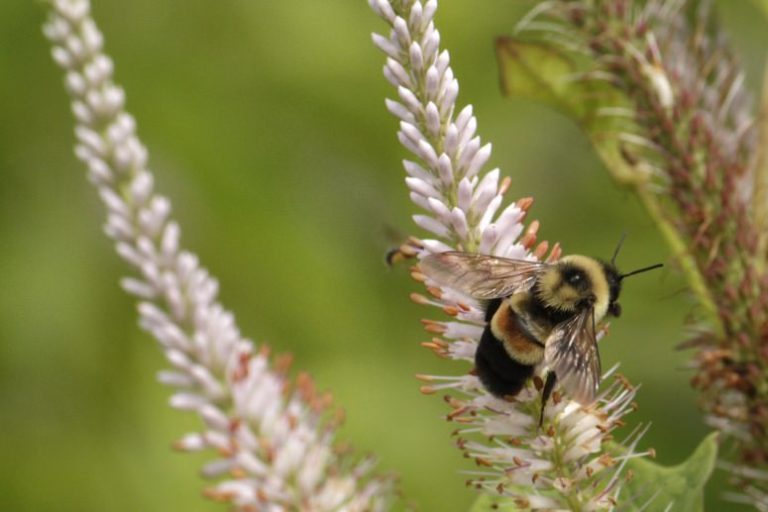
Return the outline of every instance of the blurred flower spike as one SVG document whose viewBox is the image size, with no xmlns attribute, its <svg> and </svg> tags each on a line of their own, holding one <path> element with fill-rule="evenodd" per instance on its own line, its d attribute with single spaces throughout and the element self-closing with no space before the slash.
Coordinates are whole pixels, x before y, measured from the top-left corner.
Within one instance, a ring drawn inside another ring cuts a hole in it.
<svg viewBox="0 0 768 512">
<path fill-rule="evenodd" d="M 491 145 L 481 143 L 471 105 L 457 111 L 458 82 L 453 73 L 448 52 L 440 49 L 440 36 L 433 21 L 437 8 L 436 0 L 368 0 L 372 8 L 392 29 L 388 36 L 373 34 L 373 43 L 386 54 L 385 77 L 397 89 L 397 100 L 386 99 L 386 108 L 400 120 L 399 141 L 416 159 L 403 161 L 411 199 L 424 212 L 413 217 L 417 225 L 436 236 L 403 249 L 420 257 L 430 253 L 459 250 L 527 260 L 556 260 L 560 254 L 560 246 L 537 241 L 538 222 L 533 221 L 525 228 L 523 221 L 533 201 L 525 197 L 503 208 L 504 196 L 511 184 L 508 178 L 500 180 L 500 170 L 483 171 L 491 153 Z M 510 499 L 518 508 L 534 510 L 613 510 L 620 501 L 619 496 L 625 477 L 625 463 L 630 459 L 648 454 L 634 452 L 643 431 L 637 428 L 626 437 L 624 446 L 610 451 L 607 444 L 613 430 L 623 423 L 621 418 L 633 409 L 635 388 L 611 371 L 594 405 L 585 408 L 557 393 L 545 412 L 544 430 L 538 428 L 541 382 L 537 379 L 512 402 L 491 397 L 471 372 L 456 376 L 421 375 L 423 393 L 452 392 L 444 397 L 451 409 L 446 418 L 458 424 L 456 445 L 482 469 L 472 473 L 468 483 L 494 496 Z M 426 285 L 428 295 L 412 294 L 416 303 L 436 306 L 453 318 L 448 321 L 424 320 L 425 328 L 436 337 L 423 344 L 441 357 L 471 362 L 484 327 L 483 312 L 478 304 L 467 303 L 465 297 L 426 278 L 416 267 L 412 276 Z M 626 501 L 639 498 L 622 496 Z"/>
<path fill-rule="evenodd" d="M 336 420 L 332 412 L 330 396 L 317 392 L 310 378 L 302 373 L 292 382 L 287 375 L 289 360 L 269 358 L 269 350 L 241 337 L 232 314 L 217 302 L 217 283 L 199 263 L 195 255 L 179 247 L 180 228 L 170 217 L 170 200 L 154 192 L 153 175 L 147 167 L 147 151 L 137 137 L 135 120 L 124 110 L 125 92 L 113 83 L 113 62 L 103 51 L 103 37 L 91 16 L 88 0 L 54 0 L 49 2 L 50 16 L 43 32 L 53 44 L 52 57 L 65 73 L 65 83 L 76 121 L 76 155 L 87 167 L 89 176 L 107 210 L 106 234 L 115 242 L 116 251 L 138 274 L 121 281 L 124 289 L 139 299 L 140 325 L 157 339 L 171 367 L 158 375 L 160 381 L 176 390 L 170 401 L 173 408 L 194 412 L 202 419 L 203 430 L 185 436 L 175 444 L 183 451 L 212 450 L 218 457 L 202 469 L 203 476 L 217 480 L 204 494 L 242 511 L 268 510 L 343 511 L 384 510 L 388 505 L 391 487 L 389 479 L 371 476 L 371 459 L 356 459 L 334 443 Z"/>
<path fill-rule="evenodd" d="M 742 67 L 715 15 L 711 0 L 651 0 L 643 3 L 620 0 L 594 0 L 582 2 L 560 1 L 541 2 L 518 25 L 518 36 L 500 44 L 501 51 L 515 50 L 517 57 L 537 43 L 540 57 L 569 63 L 564 75 L 547 74 L 544 66 L 531 66 L 547 93 L 535 95 L 574 116 L 585 129 L 610 172 L 618 180 L 634 189 L 668 242 L 700 305 L 690 338 L 680 346 L 695 349 L 691 364 L 695 371 L 691 384 L 698 391 L 708 424 L 724 433 L 729 448 L 722 451 L 735 490 L 728 497 L 768 512 L 768 382 L 765 369 L 768 352 L 768 275 L 765 256 L 768 245 L 768 148 L 768 116 L 768 82 L 764 83 L 762 115 L 756 120 Z M 513 60 L 502 57 L 503 72 L 520 70 Z M 508 83 L 509 93 L 532 94 Z"/>
</svg>

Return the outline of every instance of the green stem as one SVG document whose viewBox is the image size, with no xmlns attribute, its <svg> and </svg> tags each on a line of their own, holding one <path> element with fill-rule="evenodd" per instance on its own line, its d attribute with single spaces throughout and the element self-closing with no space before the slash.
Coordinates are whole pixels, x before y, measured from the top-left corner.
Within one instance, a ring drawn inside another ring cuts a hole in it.
<svg viewBox="0 0 768 512">
<path fill-rule="evenodd" d="M 695 261 L 688 250 L 686 244 L 670 221 L 664 215 L 653 193 L 641 187 L 635 187 L 638 196 L 670 247 L 674 258 L 678 263 L 690 287 L 711 319 L 713 327 L 719 336 L 724 335 L 724 328 L 718 314 L 717 308 L 703 277 L 699 271 Z"/>
</svg>

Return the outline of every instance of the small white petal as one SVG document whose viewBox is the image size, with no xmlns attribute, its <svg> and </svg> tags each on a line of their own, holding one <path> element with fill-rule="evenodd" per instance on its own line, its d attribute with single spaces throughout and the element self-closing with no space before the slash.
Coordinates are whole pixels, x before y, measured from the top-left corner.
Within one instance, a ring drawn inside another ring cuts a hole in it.
<svg viewBox="0 0 768 512">
<path fill-rule="evenodd" d="M 485 174 L 475 189 L 472 200 L 472 208 L 474 213 L 482 214 L 490 201 L 498 193 L 498 181 L 500 170 L 496 168 Z"/>
<path fill-rule="evenodd" d="M 413 114 L 402 104 L 396 101 L 388 99 L 385 99 L 386 108 L 391 114 L 404 121 L 411 123 L 415 123 L 415 118 Z"/>
<path fill-rule="evenodd" d="M 446 322 L 446 329 L 444 336 L 451 339 L 478 339 L 481 337 L 484 327 L 460 322 Z"/>
<path fill-rule="evenodd" d="M 128 293 L 143 299 L 150 300 L 154 299 L 157 295 L 156 291 L 152 286 L 145 282 L 137 279 L 128 277 L 121 280 L 121 287 Z"/>
<path fill-rule="evenodd" d="M 450 217 L 452 226 L 453 226 L 456 233 L 461 240 L 466 240 L 468 233 L 469 229 L 466 217 L 464 212 L 460 208 L 456 207 L 451 211 L 451 215 Z"/>
<path fill-rule="evenodd" d="M 425 248 L 428 253 L 438 253 L 450 251 L 455 249 L 441 241 L 432 239 L 425 239 L 427 240 L 422 240 L 422 244 Z"/>
<path fill-rule="evenodd" d="M 102 50 L 103 42 L 103 36 L 92 19 L 85 19 L 82 23 L 80 27 L 82 35 L 82 40 L 89 54 L 94 54 Z"/>
<path fill-rule="evenodd" d="M 400 143 L 408 150 L 413 153 L 417 155 L 419 154 L 419 149 L 416 142 L 413 141 L 408 135 L 401 131 L 398 131 L 397 136 Z"/>
<path fill-rule="evenodd" d="M 144 171 L 138 172 L 131 183 L 131 194 L 133 198 L 137 203 L 142 204 L 146 202 L 152 194 L 153 188 L 153 177 L 149 172 Z"/>
<path fill-rule="evenodd" d="M 171 221 L 165 226 L 161 240 L 161 253 L 166 260 L 171 260 L 178 251 L 179 249 L 180 229 L 178 225 L 175 221 Z"/>
<path fill-rule="evenodd" d="M 441 223 L 446 224 L 446 225 L 451 222 L 451 210 L 441 201 L 431 196 L 428 200 L 429 209 L 437 216 Z"/>
<path fill-rule="evenodd" d="M 93 122 L 94 118 L 93 112 L 91 110 L 84 102 L 80 101 L 73 101 L 71 105 L 71 109 L 73 114 L 75 118 L 79 123 L 86 124 L 90 124 Z"/>
<path fill-rule="evenodd" d="M 211 404 L 206 404 L 199 408 L 198 413 L 208 427 L 220 431 L 227 431 L 230 426 L 230 419 L 217 407 Z"/>
<path fill-rule="evenodd" d="M 87 86 L 85 80 L 81 74 L 75 71 L 71 71 L 66 74 L 65 81 L 65 85 L 69 93 L 73 95 L 79 96 L 84 94 Z"/>
<path fill-rule="evenodd" d="M 431 211 L 431 208 L 429 204 L 429 199 L 432 199 L 421 195 L 415 192 L 410 192 L 409 197 L 414 204 L 427 211 Z"/>
<path fill-rule="evenodd" d="M 460 111 L 456 118 L 455 123 L 457 129 L 461 132 L 465 129 L 469 120 L 473 118 L 473 106 L 470 104 L 468 104 Z"/>
<path fill-rule="evenodd" d="M 387 0 L 372 0 L 371 5 L 378 14 L 390 23 L 394 22 L 396 15 L 394 11 L 391 6 Z"/>
<path fill-rule="evenodd" d="M 412 177 L 406 177 L 405 181 L 409 189 L 426 197 L 442 198 L 442 194 L 437 190 L 430 184 L 418 178 Z"/>
<path fill-rule="evenodd" d="M 392 58 L 388 58 L 386 62 L 386 66 L 392 76 L 396 77 L 399 86 L 405 87 L 410 89 L 413 84 L 410 76 L 408 72 L 402 65 L 401 63 Z"/>
<path fill-rule="evenodd" d="M 450 158 L 447 154 L 443 153 L 438 158 L 437 166 L 437 170 L 440 177 L 441 181 L 445 186 L 449 186 L 453 183 L 454 177 L 453 168 L 452 163 Z"/>
<path fill-rule="evenodd" d="M 491 252 L 496 243 L 498 235 L 498 232 L 495 224 L 490 224 L 483 230 L 481 238 L 481 242 L 479 247 L 478 252 L 482 254 L 491 254 Z"/>
<path fill-rule="evenodd" d="M 490 143 L 489 143 L 479 149 L 470 162 L 465 172 L 465 176 L 472 177 L 476 175 L 482 168 L 486 163 L 491 155 L 492 147 Z"/>
<path fill-rule="evenodd" d="M 111 183 L 114 177 L 113 176 L 110 168 L 102 159 L 92 158 L 87 163 L 89 171 L 89 177 L 96 185 Z"/>
<path fill-rule="evenodd" d="M 465 177 L 461 179 L 458 186 L 457 193 L 457 204 L 459 208 L 466 212 L 470 212 L 472 204 L 473 191 L 472 186 L 470 180 Z"/>
<path fill-rule="evenodd" d="M 180 392 L 171 396 L 169 403 L 171 407 L 176 409 L 194 411 L 198 410 L 203 406 L 208 404 L 207 399 L 204 397 L 196 394 L 185 392 Z"/>
<path fill-rule="evenodd" d="M 412 5 L 409 15 L 409 24 L 413 31 L 416 32 L 421 31 L 422 27 L 422 7 L 419 1 L 415 1 Z"/>
<path fill-rule="evenodd" d="M 450 233 L 449 229 L 434 218 L 423 215 L 414 215 L 413 218 L 414 222 L 421 228 L 441 237 L 447 237 Z"/>
<path fill-rule="evenodd" d="M 429 0 L 424 4 L 423 12 L 422 16 L 425 22 L 429 22 L 433 20 L 438 5 L 437 0 Z"/>
<path fill-rule="evenodd" d="M 438 157 L 433 146 L 423 139 L 418 142 L 418 153 L 421 158 L 432 168 L 436 168 L 438 163 Z"/>
<path fill-rule="evenodd" d="M 200 451 L 207 448 L 207 444 L 203 436 L 196 433 L 186 435 L 181 439 L 174 444 L 178 449 L 188 451 Z"/>
<path fill-rule="evenodd" d="M 391 58 L 395 59 L 399 59 L 400 48 L 394 43 L 390 39 L 378 34 L 374 33 L 372 35 L 372 40 L 375 46 L 376 46 Z"/>
<path fill-rule="evenodd" d="M 440 54 L 435 64 L 438 72 L 438 75 L 442 76 L 446 71 L 449 67 L 450 63 L 450 58 L 448 50 L 443 50 Z"/>
<path fill-rule="evenodd" d="M 421 48 L 418 44 L 414 42 L 410 45 L 409 51 L 410 63 L 415 72 L 419 72 L 423 69 L 424 65 L 424 57 Z"/>
<path fill-rule="evenodd" d="M 429 101 L 425 108 L 425 113 L 426 125 L 430 136 L 434 139 L 440 135 L 441 125 L 441 120 L 439 111 L 437 105 L 433 102 Z"/>
<path fill-rule="evenodd" d="M 398 94 L 401 100 L 410 111 L 415 113 L 420 111 L 421 105 L 419 100 L 411 90 L 402 86 L 398 86 Z"/>
<path fill-rule="evenodd" d="M 478 224 L 478 228 L 481 232 L 489 225 L 493 217 L 500 206 L 503 199 L 501 195 L 497 195 L 490 201 Z"/>
<path fill-rule="evenodd" d="M 446 87 L 439 101 L 441 113 L 446 114 L 452 109 L 454 105 L 459 92 L 459 85 L 457 80 L 453 79 Z"/>
<path fill-rule="evenodd" d="M 427 70 L 425 77 L 425 87 L 426 97 L 430 100 L 436 100 L 439 92 L 440 76 L 439 72 L 436 66 L 432 65 Z"/>
<path fill-rule="evenodd" d="M 108 220 L 104 230 L 112 239 L 119 240 L 130 241 L 134 238 L 135 234 L 134 226 L 125 218 L 122 216 L 111 212 L 108 216 Z"/>
<path fill-rule="evenodd" d="M 170 364 L 176 368 L 183 371 L 188 373 L 193 364 L 189 357 L 182 351 L 170 348 L 165 351 L 166 357 Z"/>
<path fill-rule="evenodd" d="M 404 48 L 408 48 L 412 42 L 410 32 L 406 22 L 402 17 L 397 16 L 392 23 L 393 28 L 399 43 Z"/>
<path fill-rule="evenodd" d="M 229 472 L 233 467 L 234 461 L 230 459 L 220 459 L 212 462 L 208 463 L 202 468 L 201 473 L 204 477 L 209 478 L 213 478 L 218 477 L 224 474 Z"/>
<path fill-rule="evenodd" d="M 44 35 L 52 42 L 59 43 L 65 39 L 70 33 L 70 25 L 62 19 L 57 16 L 44 25 L 43 30 Z"/>
<path fill-rule="evenodd" d="M 107 149 L 100 135 L 94 131 L 84 126 L 80 125 L 75 128 L 76 138 L 83 144 L 100 157 L 104 157 L 107 153 Z"/>
<path fill-rule="evenodd" d="M 400 79 L 395 75 L 392 72 L 389 67 L 385 64 L 382 71 L 386 79 L 389 83 L 395 87 L 397 87 L 401 85 Z"/>
<path fill-rule="evenodd" d="M 156 379 L 162 384 L 179 388 L 191 388 L 194 384 L 194 380 L 187 374 L 179 372 L 167 370 L 159 371 Z"/>
<path fill-rule="evenodd" d="M 418 144 L 420 141 L 425 140 L 424 136 L 415 125 L 401 120 L 400 125 L 400 129 L 414 144 Z"/>
<path fill-rule="evenodd" d="M 434 186 L 434 178 L 432 174 L 425 170 L 425 169 L 415 162 L 407 160 L 403 160 L 403 165 L 408 175 L 422 180 Z"/>
<path fill-rule="evenodd" d="M 464 170 L 465 174 L 471 160 L 475 157 L 480 147 L 481 142 L 479 137 L 476 137 L 465 143 L 461 138 L 459 142 L 460 152 L 457 168 Z"/>
<path fill-rule="evenodd" d="M 125 242 L 118 242 L 116 245 L 116 251 L 120 257 L 126 261 L 133 266 L 139 268 L 144 263 L 144 259 L 140 254 L 134 247 L 129 244 Z"/>
</svg>

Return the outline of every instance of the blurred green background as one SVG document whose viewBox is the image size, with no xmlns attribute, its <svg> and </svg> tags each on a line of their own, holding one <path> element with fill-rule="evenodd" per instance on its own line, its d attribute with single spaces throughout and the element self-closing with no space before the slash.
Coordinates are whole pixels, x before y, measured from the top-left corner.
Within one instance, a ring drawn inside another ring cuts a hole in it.
<svg viewBox="0 0 768 512">
<path fill-rule="evenodd" d="M 400 473 L 406 499 L 422 511 L 462 511 L 475 498 L 460 472 L 472 466 L 454 447 L 441 398 L 420 396 L 413 374 L 465 371 L 462 365 L 439 360 L 417 345 L 427 338 L 417 319 L 436 312 L 411 304 L 407 294 L 418 288 L 404 267 L 388 270 L 383 263 L 384 251 L 395 243 L 390 231 L 416 234 L 400 161 L 405 155 L 395 138 L 396 122 L 384 109 L 383 98 L 394 94 L 381 75 L 383 57 L 370 42 L 370 32 L 385 29 L 363 0 L 234 1 L 98 0 L 93 8 L 148 150 L 160 191 L 170 196 L 184 231 L 184 241 L 220 280 L 223 302 L 236 313 L 245 335 L 296 355 L 296 367 L 312 372 L 322 387 L 332 389 L 349 417 L 340 437 L 381 457 L 380 469 Z M 197 426 L 195 419 L 167 407 L 168 391 L 154 381 L 164 362 L 155 342 L 137 329 L 133 302 L 116 285 L 126 270 L 101 232 L 103 212 L 72 153 L 72 123 L 59 72 L 40 33 L 45 9 L 37 2 L 6 0 L 0 3 L 0 321 L 0 509 L 18 511 L 223 510 L 202 500 L 198 470 L 207 457 L 174 454 L 169 443 Z M 461 85 L 460 103 L 473 102 L 483 138 L 496 144 L 492 163 L 514 179 L 510 197 L 535 196 L 532 216 L 542 221 L 541 237 L 561 241 L 567 251 L 608 256 L 623 229 L 630 233 L 619 263 L 626 269 L 668 259 L 668 251 L 633 195 L 614 186 L 580 133 L 568 120 L 540 106 L 500 97 L 492 43 L 495 35 L 507 34 L 531 3 L 503 0 L 442 2 L 437 22 Z M 621 360 L 623 372 L 641 386 L 638 411 L 629 421 L 654 423 L 642 445 L 656 447 L 660 462 L 672 465 L 688 455 L 706 433 L 688 385 L 687 355 L 673 348 L 684 336 L 684 317 L 696 312 L 677 273 L 669 269 L 633 280 L 623 295 L 624 314 L 601 349 L 605 367 Z M 748 70 L 748 84 L 757 91 L 768 38 L 764 19 L 748 2 L 717 1 Z M 737 510 L 716 501 L 720 482 L 708 488 L 709 510 Z"/>
</svg>

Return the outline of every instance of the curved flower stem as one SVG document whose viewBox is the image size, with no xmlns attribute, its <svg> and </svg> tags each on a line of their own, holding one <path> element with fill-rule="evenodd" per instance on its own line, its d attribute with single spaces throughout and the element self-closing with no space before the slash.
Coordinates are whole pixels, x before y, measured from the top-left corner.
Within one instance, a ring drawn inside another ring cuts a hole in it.
<svg viewBox="0 0 768 512">
<path fill-rule="evenodd" d="M 436 237 L 424 240 L 402 251 L 422 257 L 430 253 L 458 250 L 488 254 L 522 260 L 556 260 L 560 254 L 559 246 L 537 241 L 539 222 L 522 223 L 534 201 L 526 197 L 503 207 L 504 197 L 510 186 L 510 179 L 500 180 L 500 170 L 483 171 L 491 155 L 491 145 L 481 143 L 471 106 L 457 108 L 458 82 L 451 70 L 449 52 L 440 49 L 440 37 L 433 20 L 438 7 L 436 0 L 368 0 L 373 9 L 391 29 L 389 36 L 373 34 L 373 43 L 387 55 L 384 76 L 397 90 L 397 100 L 386 100 L 387 109 L 400 120 L 399 140 L 415 159 L 404 162 L 411 199 L 423 212 L 413 217 L 416 224 Z M 625 415 L 632 411 L 636 389 L 611 369 L 595 403 L 584 408 L 556 390 L 552 404 L 544 410 L 545 429 L 539 429 L 541 380 L 535 379 L 510 402 L 491 396 L 468 366 L 459 375 L 419 375 L 424 394 L 449 393 L 443 397 L 451 409 L 446 418 L 456 423 L 457 446 L 480 467 L 471 473 L 468 484 L 518 507 L 536 510 L 614 510 L 617 501 L 633 502 L 637 498 L 620 496 L 626 460 L 647 454 L 634 452 L 641 430 L 626 439 L 626 452 L 620 461 L 611 456 L 604 446 Z M 426 278 L 416 267 L 412 276 L 425 284 L 428 296 L 416 293 L 410 296 L 415 303 L 438 307 L 450 317 L 446 320 L 422 320 L 432 339 L 422 344 L 441 357 L 472 362 L 485 324 L 483 306 L 452 289 Z"/>
<path fill-rule="evenodd" d="M 660 207 L 654 193 L 639 185 L 635 191 L 643 205 L 669 246 L 674 260 L 678 263 L 686 279 L 691 290 L 696 296 L 700 304 L 704 308 L 713 328 L 718 335 L 722 335 L 724 330 L 714 301 L 703 277 L 689 248 L 674 225 L 664 213 Z"/>
<path fill-rule="evenodd" d="M 169 369 L 160 372 L 159 380 L 175 390 L 169 404 L 175 408 L 196 413 L 202 421 L 201 431 L 187 434 L 175 446 L 184 451 L 211 450 L 217 457 L 201 470 L 205 477 L 218 480 L 204 493 L 214 500 L 229 502 L 237 511 L 355 511 L 384 510 L 390 498 L 390 480 L 371 475 L 371 460 L 353 460 L 335 445 L 336 420 L 330 410 L 331 395 L 317 391 L 310 377 L 301 373 L 293 382 L 288 377 L 289 358 L 270 359 L 268 349 L 242 337 L 232 314 L 217 301 L 218 283 L 199 263 L 197 256 L 180 246 L 180 226 L 170 217 L 171 201 L 154 191 L 154 177 L 147 165 L 147 152 L 137 136 L 135 119 L 124 110 L 125 94 L 113 81 L 113 62 L 103 51 L 103 37 L 91 15 L 88 0 L 50 0 L 49 20 L 43 31 L 53 44 L 52 57 L 65 73 L 65 83 L 75 117 L 76 155 L 84 163 L 107 212 L 106 234 L 115 242 L 116 251 L 132 268 L 134 275 L 122 280 L 123 289 L 138 299 L 139 324 L 156 338 L 169 363 Z"/>
</svg>

